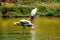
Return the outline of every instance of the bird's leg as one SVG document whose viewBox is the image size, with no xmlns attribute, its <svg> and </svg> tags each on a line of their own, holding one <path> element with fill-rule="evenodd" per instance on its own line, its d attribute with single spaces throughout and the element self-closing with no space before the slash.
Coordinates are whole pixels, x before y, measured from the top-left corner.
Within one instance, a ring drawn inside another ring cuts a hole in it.
<svg viewBox="0 0 60 40">
<path fill-rule="evenodd" d="M 35 20 L 34 19 L 34 16 L 31 16 L 31 21 Z"/>
<path fill-rule="evenodd" d="M 25 26 L 23 26 L 23 35 L 25 32 Z"/>
</svg>

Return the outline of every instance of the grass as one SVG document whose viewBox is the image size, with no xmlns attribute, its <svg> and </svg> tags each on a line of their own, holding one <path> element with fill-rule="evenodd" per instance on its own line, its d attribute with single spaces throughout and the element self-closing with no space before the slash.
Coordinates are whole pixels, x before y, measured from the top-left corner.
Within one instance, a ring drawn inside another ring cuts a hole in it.
<svg viewBox="0 0 60 40">
<path fill-rule="evenodd" d="M 42 17 L 38 18 L 35 18 L 33 22 L 33 23 L 35 26 L 34 32 L 35 31 L 36 32 L 35 37 L 36 38 L 34 40 L 60 40 L 60 18 L 56 17 Z M 22 26 L 14 26 L 13 23 L 22 19 L 24 19 L 31 20 L 28 18 L 5 18 L 7 19 L 0 18 L 0 40 L 32 40 L 31 37 L 34 37 L 33 35 L 35 34 L 31 35 L 30 32 L 31 28 L 30 30 L 27 26 L 26 29 L 26 34 L 22 34 L 23 28 L 22 30 Z"/>
</svg>

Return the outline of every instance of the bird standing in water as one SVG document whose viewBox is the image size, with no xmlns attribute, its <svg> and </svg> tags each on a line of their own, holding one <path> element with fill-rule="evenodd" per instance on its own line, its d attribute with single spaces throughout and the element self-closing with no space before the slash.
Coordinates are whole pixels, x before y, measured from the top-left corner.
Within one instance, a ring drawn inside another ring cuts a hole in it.
<svg viewBox="0 0 60 40">
<path fill-rule="evenodd" d="M 32 10 L 31 13 L 31 21 L 33 21 L 35 17 L 37 12 L 37 8 L 36 8 Z"/>
<path fill-rule="evenodd" d="M 30 27 L 28 28 L 34 29 L 34 25 L 29 21 L 24 19 L 20 20 L 19 22 L 15 22 L 14 24 L 15 26 L 20 25 L 23 27 L 23 33 L 25 33 L 25 27 Z"/>
</svg>

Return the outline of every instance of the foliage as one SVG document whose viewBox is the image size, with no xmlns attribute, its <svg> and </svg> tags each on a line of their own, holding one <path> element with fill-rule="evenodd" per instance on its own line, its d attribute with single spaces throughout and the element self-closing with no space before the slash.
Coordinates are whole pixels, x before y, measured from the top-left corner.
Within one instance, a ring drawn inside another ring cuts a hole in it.
<svg viewBox="0 0 60 40">
<path fill-rule="evenodd" d="M 2 15 L 4 11 L 7 10 L 6 14 L 12 16 L 10 17 L 15 16 L 29 16 L 31 12 L 32 9 L 36 7 L 38 10 L 37 14 L 41 15 L 42 17 L 42 15 L 45 16 L 49 15 L 48 16 L 50 15 L 55 16 L 60 16 L 60 8 L 59 7 L 57 8 L 53 8 L 42 6 L 14 6 L 10 7 L 4 6 L 0 6 L 0 13 L 1 11 L 0 15 L 2 12 Z"/>
</svg>

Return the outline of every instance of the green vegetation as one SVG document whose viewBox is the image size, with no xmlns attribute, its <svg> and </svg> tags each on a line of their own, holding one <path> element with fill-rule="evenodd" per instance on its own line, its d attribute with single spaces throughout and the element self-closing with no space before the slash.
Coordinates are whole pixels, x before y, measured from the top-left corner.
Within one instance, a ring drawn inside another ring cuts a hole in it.
<svg viewBox="0 0 60 40">
<path fill-rule="evenodd" d="M 48 15 L 53 16 L 60 16 L 60 7 L 54 8 L 42 6 L 41 5 L 39 6 L 20 6 L 22 5 L 18 6 L 15 5 L 10 7 L 4 6 L 0 6 L 0 10 L 1 14 L 0 12 L 1 15 L 6 9 L 7 11 L 6 15 L 11 16 L 29 16 L 31 12 L 32 9 L 36 7 L 37 9 L 38 7 L 38 11 L 37 14 L 39 14 L 41 16 L 50 16 Z"/>
<path fill-rule="evenodd" d="M 8 15 L 9 17 L 22 16 L 29 16 L 31 12 L 32 9 L 36 7 L 37 9 L 38 7 L 38 11 L 37 14 L 39 14 L 41 16 L 60 16 L 60 0 L 14 0 L 16 1 L 12 0 L 7 0 L 4 2 L 8 1 L 6 2 L 11 2 L 12 4 L 7 3 L 7 5 L 4 5 L 0 6 L 0 15 L 1 13 L 0 17 L 5 11 L 6 9 L 7 11 L 5 15 Z M 3 0 L 3 1 L 4 1 L 5 0 Z"/>
<path fill-rule="evenodd" d="M 60 0 L 10 0 L 10 2 L 16 3 L 17 2 L 21 4 L 27 5 L 39 3 L 43 2 L 50 3 L 55 2 L 60 3 Z"/>
</svg>

